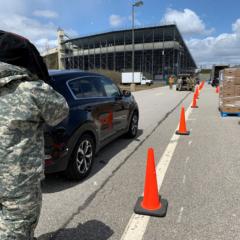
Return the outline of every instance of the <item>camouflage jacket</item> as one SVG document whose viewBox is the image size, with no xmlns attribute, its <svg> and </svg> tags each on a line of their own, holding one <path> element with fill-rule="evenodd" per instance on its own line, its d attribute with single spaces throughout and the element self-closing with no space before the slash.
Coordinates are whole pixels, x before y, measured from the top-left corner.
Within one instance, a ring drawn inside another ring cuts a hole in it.
<svg viewBox="0 0 240 240">
<path fill-rule="evenodd" d="M 68 106 L 64 98 L 51 87 L 40 80 L 25 69 L 0 62 L 0 198 L 6 195 L 12 194 L 16 195 L 22 187 L 32 184 L 40 178 L 43 172 L 44 146 L 43 129 L 44 123 L 53 126 L 59 124 L 68 114 Z"/>
</svg>

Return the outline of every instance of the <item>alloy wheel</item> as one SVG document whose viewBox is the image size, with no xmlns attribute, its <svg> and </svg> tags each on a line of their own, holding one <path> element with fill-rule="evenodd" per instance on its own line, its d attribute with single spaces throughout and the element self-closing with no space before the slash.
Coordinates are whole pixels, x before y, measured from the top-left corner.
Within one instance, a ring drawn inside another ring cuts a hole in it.
<svg viewBox="0 0 240 240">
<path fill-rule="evenodd" d="M 132 118 L 131 128 L 132 134 L 132 135 L 136 135 L 138 128 L 138 118 L 137 114 L 134 114 Z"/>
<path fill-rule="evenodd" d="M 88 171 L 91 166 L 93 155 L 93 147 L 90 141 L 86 139 L 82 141 L 79 146 L 76 157 L 76 162 L 78 171 L 82 174 L 84 174 Z"/>
</svg>

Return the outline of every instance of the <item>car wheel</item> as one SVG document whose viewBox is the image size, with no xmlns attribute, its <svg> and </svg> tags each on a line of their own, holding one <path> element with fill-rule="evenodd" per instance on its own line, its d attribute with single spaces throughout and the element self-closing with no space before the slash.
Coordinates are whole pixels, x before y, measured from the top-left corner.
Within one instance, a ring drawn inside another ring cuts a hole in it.
<svg viewBox="0 0 240 240">
<path fill-rule="evenodd" d="M 134 112 L 132 117 L 131 120 L 130 125 L 128 130 L 127 135 L 129 138 L 133 138 L 137 136 L 138 130 L 138 125 L 139 117 L 137 112 Z"/>
<path fill-rule="evenodd" d="M 92 136 L 88 134 L 83 134 L 80 138 L 78 142 L 72 155 L 72 158 L 66 171 L 66 175 L 69 179 L 76 180 L 80 180 L 86 177 L 87 177 L 91 170 L 94 158 L 95 150 L 95 144 L 94 140 Z"/>
</svg>

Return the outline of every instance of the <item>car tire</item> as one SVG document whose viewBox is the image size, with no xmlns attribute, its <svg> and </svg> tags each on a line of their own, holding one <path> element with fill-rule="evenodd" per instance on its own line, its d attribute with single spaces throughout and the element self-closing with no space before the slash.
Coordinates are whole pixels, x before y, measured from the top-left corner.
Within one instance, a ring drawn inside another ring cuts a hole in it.
<svg viewBox="0 0 240 240">
<path fill-rule="evenodd" d="M 65 174 L 68 179 L 75 180 L 81 180 L 87 177 L 89 174 L 91 170 L 93 163 L 95 153 L 95 149 L 96 147 L 95 142 L 93 138 L 90 134 L 83 134 L 79 139 L 76 145 L 69 163 L 69 165 L 66 171 L 65 170 Z"/>
<path fill-rule="evenodd" d="M 132 116 L 128 131 L 127 133 L 127 137 L 130 138 L 135 138 L 137 136 L 138 130 L 138 126 L 139 116 L 137 112 L 135 111 Z"/>
</svg>

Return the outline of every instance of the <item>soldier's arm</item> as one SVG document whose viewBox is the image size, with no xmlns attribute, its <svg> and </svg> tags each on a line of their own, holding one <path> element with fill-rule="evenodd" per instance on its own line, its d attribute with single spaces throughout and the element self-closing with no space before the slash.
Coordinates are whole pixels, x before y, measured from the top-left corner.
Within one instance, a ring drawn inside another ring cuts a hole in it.
<svg viewBox="0 0 240 240">
<path fill-rule="evenodd" d="M 50 85 L 46 84 L 42 81 L 38 81 L 36 86 L 33 90 L 33 96 L 38 107 L 39 108 L 41 117 L 45 123 L 51 126 L 55 126 L 68 116 L 69 110 L 68 104 L 67 103 L 64 97 L 53 89 Z"/>
</svg>

